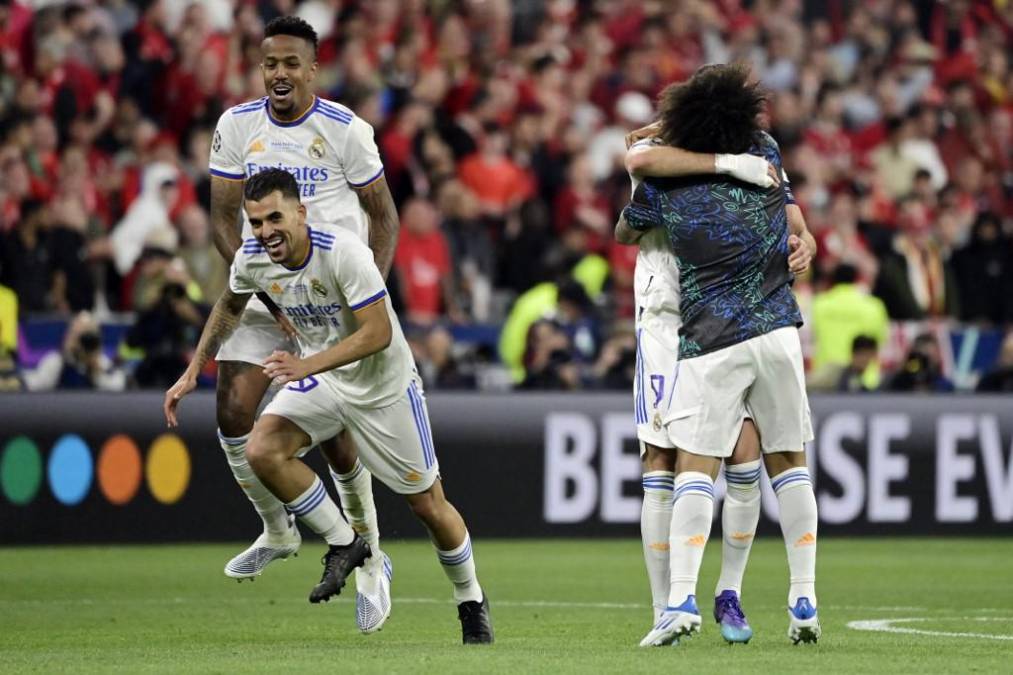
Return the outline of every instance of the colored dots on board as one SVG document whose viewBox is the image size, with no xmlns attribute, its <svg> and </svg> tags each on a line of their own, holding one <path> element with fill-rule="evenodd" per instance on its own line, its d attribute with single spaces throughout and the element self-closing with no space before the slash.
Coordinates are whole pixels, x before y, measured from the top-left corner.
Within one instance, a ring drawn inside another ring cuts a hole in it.
<svg viewBox="0 0 1013 675">
<path fill-rule="evenodd" d="M 74 434 L 68 434 L 61 437 L 55 444 L 48 461 L 47 472 L 51 491 L 56 499 L 61 503 L 68 506 L 80 503 L 87 494 L 91 486 L 93 475 L 93 462 L 88 446 L 82 438 Z"/>
<path fill-rule="evenodd" d="M 42 481 L 43 469 L 42 459 L 37 447 L 32 440 L 24 436 L 19 436 L 9 440 L 5 446 L 0 461 L 0 488 L 7 499 L 17 505 L 28 504 L 34 499 Z"/>
<path fill-rule="evenodd" d="M 146 476 L 149 489 L 156 500 L 164 504 L 173 504 L 181 498 L 188 487 L 191 469 L 189 455 L 184 444 L 176 435 L 167 433 L 160 436 L 152 443 L 147 457 Z"/>
<path fill-rule="evenodd" d="M 127 505 L 136 498 L 145 479 L 150 492 L 157 502 L 168 505 L 178 502 L 188 489 L 191 476 L 191 464 L 188 448 L 176 434 L 162 434 L 149 445 L 146 461 L 134 440 L 125 434 L 115 434 L 104 441 L 95 460 L 87 442 L 78 434 L 65 434 L 55 442 L 46 460 L 33 439 L 19 435 L 7 440 L 0 451 L 0 492 L 7 501 L 18 506 L 27 506 L 37 499 L 45 474 L 51 493 L 57 502 L 65 506 L 76 506 L 86 499 L 94 482 L 105 500 L 115 506 Z"/>
<path fill-rule="evenodd" d="M 97 471 L 99 488 L 108 501 L 115 505 L 124 505 L 132 500 L 140 487 L 142 476 L 142 464 L 141 455 L 134 441 L 126 435 L 120 434 L 109 438 L 103 445 L 98 456 Z"/>
</svg>

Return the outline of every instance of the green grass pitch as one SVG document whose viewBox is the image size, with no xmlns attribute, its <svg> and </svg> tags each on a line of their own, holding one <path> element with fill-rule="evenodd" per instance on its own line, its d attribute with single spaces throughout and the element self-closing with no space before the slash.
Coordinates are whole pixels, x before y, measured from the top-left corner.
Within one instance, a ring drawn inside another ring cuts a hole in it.
<svg viewBox="0 0 1013 675">
<path fill-rule="evenodd" d="M 307 540 L 298 559 L 272 565 L 257 582 L 239 584 L 222 576 L 221 567 L 238 546 L 215 545 L 31 548 L 0 548 L 0 672 L 251 672 L 504 673 L 783 672 L 1009 672 L 1013 665 L 1013 539 L 826 539 L 820 542 L 818 590 L 824 636 L 818 645 L 791 645 L 786 638 L 785 596 L 787 576 L 783 546 L 778 539 L 757 541 L 745 582 L 744 605 L 756 633 L 749 646 L 725 646 L 709 614 L 720 546 L 710 543 L 699 588 L 705 620 L 702 634 L 674 648 L 639 649 L 636 644 L 650 627 L 649 598 L 638 540 L 476 541 L 475 547 L 480 576 L 491 599 L 497 644 L 463 648 L 449 587 L 428 544 L 418 541 L 385 543 L 395 565 L 393 614 L 381 633 L 365 637 L 355 630 L 352 583 L 339 601 L 314 607 L 305 599 L 319 575 L 320 542 Z M 850 621 L 917 619 L 888 625 L 943 635 L 859 631 L 847 626 Z"/>
</svg>

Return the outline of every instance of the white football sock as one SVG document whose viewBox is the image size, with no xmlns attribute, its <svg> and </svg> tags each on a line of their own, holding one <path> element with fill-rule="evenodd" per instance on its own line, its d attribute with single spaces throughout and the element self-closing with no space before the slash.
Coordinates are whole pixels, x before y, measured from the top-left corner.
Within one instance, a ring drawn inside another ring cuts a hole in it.
<svg viewBox="0 0 1013 675">
<path fill-rule="evenodd" d="M 817 506 L 808 469 L 803 466 L 784 471 L 771 479 L 771 484 L 777 497 L 779 506 L 779 518 L 786 547 L 790 574 L 790 586 L 788 598 L 789 607 L 794 607 L 798 597 L 806 597 L 815 608 L 817 603 L 815 592 L 815 575 L 817 532 Z"/>
<path fill-rule="evenodd" d="M 330 473 L 340 498 L 341 505 L 353 529 L 367 541 L 373 554 L 369 560 L 377 564 L 381 561 L 376 507 L 373 499 L 372 484 L 372 477 L 359 460 L 348 474 L 338 474 L 331 469 Z"/>
<path fill-rule="evenodd" d="M 667 471 L 652 471 L 643 474 L 643 484 L 644 494 L 641 517 L 641 530 L 644 555 L 654 607 L 656 615 L 665 609 L 668 604 L 670 578 L 670 547 L 669 540 L 672 518 L 674 482 L 674 473 Z"/>
<path fill-rule="evenodd" d="M 761 497 L 759 482 L 761 467 L 760 459 L 737 465 L 726 465 L 724 469 L 727 487 L 727 491 L 722 509 L 722 552 L 721 571 L 714 595 L 719 596 L 724 590 L 731 590 L 741 597 L 741 586 L 752 543 L 754 539 L 760 513 Z"/>
<path fill-rule="evenodd" d="M 263 521 L 265 529 L 269 536 L 284 536 L 289 530 L 289 519 L 283 503 L 267 489 L 253 471 L 245 457 L 245 450 L 250 434 L 239 437 L 225 437 L 219 429 L 218 436 L 220 445 L 224 452 L 233 475 Z"/>
<path fill-rule="evenodd" d="M 436 550 L 438 557 L 447 577 L 452 583 L 454 587 L 453 595 L 456 603 L 471 601 L 481 602 L 483 593 L 477 579 L 470 535 L 466 532 L 464 541 L 457 547 L 448 551 Z"/>
<path fill-rule="evenodd" d="M 289 511 L 295 515 L 311 529 L 322 537 L 328 544 L 340 546 L 347 545 L 353 541 L 355 534 L 350 526 L 341 515 L 338 508 L 327 493 L 323 483 L 316 475 L 312 484 L 307 490 L 294 500 L 286 504 Z"/>
<path fill-rule="evenodd" d="M 691 595 L 696 596 L 696 586 L 705 546 L 709 536 L 713 514 L 713 480 L 706 474 L 698 472 L 683 472 L 676 476 L 674 486 L 674 501 L 670 534 L 670 578 L 669 607 L 678 607 Z"/>
</svg>

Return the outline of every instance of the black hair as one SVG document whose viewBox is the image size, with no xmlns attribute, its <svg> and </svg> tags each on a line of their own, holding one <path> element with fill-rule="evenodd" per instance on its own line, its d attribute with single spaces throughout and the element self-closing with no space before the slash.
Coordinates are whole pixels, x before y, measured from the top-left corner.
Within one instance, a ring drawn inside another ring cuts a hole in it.
<svg viewBox="0 0 1013 675">
<path fill-rule="evenodd" d="M 887 134 L 891 135 L 895 132 L 903 128 L 906 121 L 906 119 L 900 116 L 889 116 L 885 121 L 885 129 Z"/>
<path fill-rule="evenodd" d="M 296 16 L 281 16 L 273 19 L 266 25 L 264 34 L 265 38 L 281 35 L 291 36 L 302 39 L 310 43 L 313 49 L 314 58 L 317 54 L 318 42 L 318 37 L 316 32 L 308 22 Z"/>
<path fill-rule="evenodd" d="M 269 168 L 255 174 L 246 180 L 244 188 L 244 200 L 259 201 L 275 191 L 281 192 L 283 198 L 300 200 L 300 190 L 295 178 L 291 173 L 279 168 Z"/>
<path fill-rule="evenodd" d="M 853 266 L 847 263 L 841 263 L 833 270 L 833 284 L 852 284 L 856 282 L 858 277 L 857 269 Z"/>
<path fill-rule="evenodd" d="M 46 205 L 45 201 L 29 198 L 21 202 L 19 212 L 20 210 L 20 220 L 23 221 L 28 220 L 40 213 L 45 209 Z"/>
<path fill-rule="evenodd" d="M 532 74 L 539 75 L 549 68 L 556 65 L 557 63 L 556 59 L 551 55 L 546 54 L 535 59 L 531 66 Z"/>
<path fill-rule="evenodd" d="M 858 335 L 853 339 L 852 346 L 852 353 L 855 353 L 863 351 L 873 351 L 877 350 L 877 344 L 874 339 L 866 335 Z"/>
<path fill-rule="evenodd" d="M 687 82 L 668 86 L 659 96 L 660 137 L 669 145 L 696 152 L 713 153 L 744 153 L 753 145 L 756 133 L 760 130 L 759 115 L 766 97 L 757 84 L 750 83 L 748 66 L 740 64 L 702 66 Z"/>
</svg>

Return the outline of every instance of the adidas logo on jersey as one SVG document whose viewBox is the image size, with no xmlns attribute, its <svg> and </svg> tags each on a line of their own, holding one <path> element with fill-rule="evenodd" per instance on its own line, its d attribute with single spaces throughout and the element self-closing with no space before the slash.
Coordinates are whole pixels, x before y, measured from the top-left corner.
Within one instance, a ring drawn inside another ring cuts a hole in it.
<svg viewBox="0 0 1013 675">
<path fill-rule="evenodd" d="M 249 147 L 247 153 L 248 154 L 260 153 L 265 152 L 266 149 L 263 142 L 260 140 L 255 140 Z"/>
<path fill-rule="evenodd" d="M 279 294 L 283 293 L 283 289 L 279 283 L 275 282 L 270 286 L 270 292 L 275 294 Z"/>
</svg>

